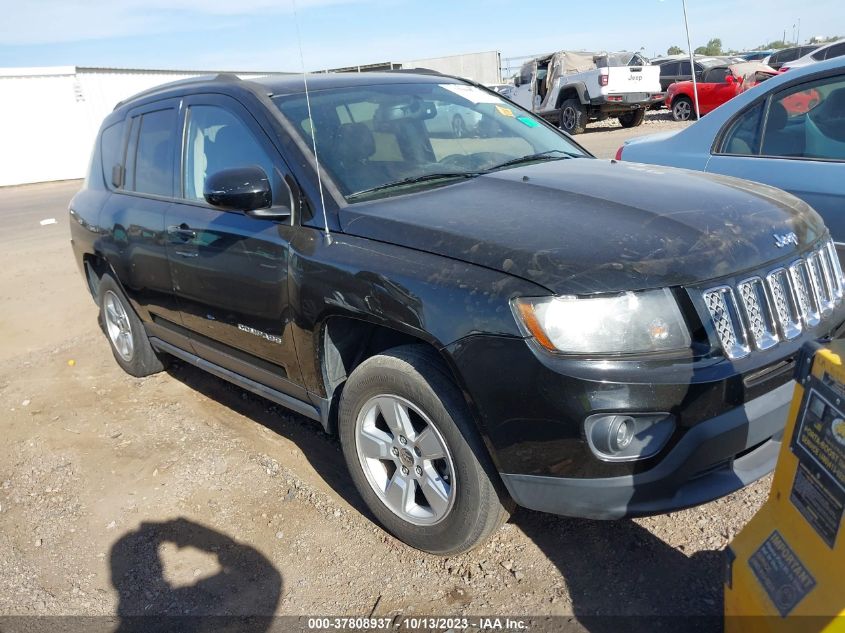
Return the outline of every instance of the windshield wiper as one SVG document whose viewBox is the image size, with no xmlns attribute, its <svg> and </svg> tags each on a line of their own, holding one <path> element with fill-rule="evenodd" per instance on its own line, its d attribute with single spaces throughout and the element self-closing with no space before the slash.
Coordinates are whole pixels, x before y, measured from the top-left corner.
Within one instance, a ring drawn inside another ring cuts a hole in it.
<svg viewBox="0 0 845 633">
<path fill-rule="evenodd" d="M 582 155 L 562 150 L 555 149 L 549 150 L 512 159 L 491 167 L 486 171 L 494 171 L 506 167 L 535 161 L 556 160 L 562 160 L 570 158 L 578 158 Z M 555 154 L 563 154 L 561 155 L 553 155 Z"/>
<path fill-rule="evenodd" d="M 485 172 L 475 171 L 473 172 L 445 172 L 431 173 L 418 176 L 410 177 L 380 185 L 352 193 L 346 196 L 347 199 L 353 199 L 368 194 L 376 192 L 429 181 L 452 179 L 470 178 L 480 175 Z"/>
</svg>

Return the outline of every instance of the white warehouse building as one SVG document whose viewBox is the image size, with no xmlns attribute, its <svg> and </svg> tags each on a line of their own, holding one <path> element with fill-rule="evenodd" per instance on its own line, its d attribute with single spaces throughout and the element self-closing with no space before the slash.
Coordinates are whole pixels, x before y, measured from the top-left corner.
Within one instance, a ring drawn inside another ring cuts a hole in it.
<svg viewBox="0 0 845 633">
<path fill-rule="evenodd" d="M 283 73 L 236 71 L 127 69 L 69 66 L 0 69 L 0 186 L 80 178 L 85 176 L 93 144 L 101 122 L 117 103 L 139 92 L 164 83 L 221 72 L 230 72 L 245 79 Z M 395 68 L 423 67 L 485 83 L 498 83 L 500 79 L 500 56 L 497 50 L 429 59 L 351 67 L 334 70 L 349 72 Z"/>
<path fill-rule="evenodd" d="M 97 131 L 103 119 L 123 99 L 159 84 L 214 73 L 209 71 L 120 69 L 65 66 L 61 67 L 0 68 L 0 186 L 79 178 L 84 177 Z M 268 73 L 236 72 L 242 78 L 264 76 Z"/>
</svg>

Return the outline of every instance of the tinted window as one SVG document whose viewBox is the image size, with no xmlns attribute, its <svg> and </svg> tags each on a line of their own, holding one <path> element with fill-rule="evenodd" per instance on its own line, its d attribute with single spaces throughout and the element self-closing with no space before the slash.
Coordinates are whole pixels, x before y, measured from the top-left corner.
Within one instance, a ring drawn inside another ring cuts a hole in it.
<svg viewBox="0 0 845 633">
<path fill-rule="evenodd" d="M 673 76 L 678 74 L 679 64 L 678 62 L 671 62 L 660 65 L 660 76 Z"/>
<path fill-rule="evenodd" d="M 691 76 L 690 65 L 690 61 L 681 61 L 679 67 L 678 74 L 686 76 L 688 75 Z M 698 65 L 696 65 L 696 70 L 699 71 Z"/>
<path fill-rule="evenodd" d="M 706 83 L 724 83 L 727 76 L 730 74 L 730 70 L 727 68 L 715 68 L 705 72 L 703 80 Z"/>
<path fill-rule="evenodd" d="M 140 118 L 140 128 L 135 152 L 134 179 L 131 183 L 131 188 L 138 192 L 166 196 L 172 196 L 173 168 L 173 135 L 176 113 L 172 108 L 143 114 Z"/>
<path fill-rule="evenodd" d="M 184 197 L 191 200 L 203 200 L 204 181 L 208 176 L 224 169 L 256 165 L 261 167 L 272 183 L 274 179 L 273 162 L 245 123 L 232 113 L 219 106 L 191 106 L 189 113 L 184 166 Z"/>
<path fill-rule="evenodd" d="M 122 163 L 123 122 L 122 121 L 103 130 L 101 137 L 101 149 L 103 177 L 106 184 L 109 188 L 113 188 L 112 175 L 114 167 Z"/>
<path fill-rule="evenodd" d="M 825 59 L 830 59 L 845 55 L 845 42 L 833 46 L 828 49 L 826 54 Z"/>
</svg>

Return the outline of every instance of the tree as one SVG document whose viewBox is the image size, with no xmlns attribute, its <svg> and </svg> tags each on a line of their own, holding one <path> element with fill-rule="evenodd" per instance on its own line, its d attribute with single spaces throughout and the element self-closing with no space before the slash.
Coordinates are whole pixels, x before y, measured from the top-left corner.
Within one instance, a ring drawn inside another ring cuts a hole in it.
<svg viewBox="0 0 845 633">
<path fill-rule="evenodd" d="M 667 55 L 677 55 L 682 54 L 685 52 L 680 47 L 676 46 L 671 46 L 667 51 Z"/>
<path fill-rule="evenodd" d="M 694 50 L 695 54 L 713 56 L 717 56 L 722 54 L 722 41 L 718 38 L 714 38 L 708 41 L 707 46 L 699 47 Z"/>
</svg>

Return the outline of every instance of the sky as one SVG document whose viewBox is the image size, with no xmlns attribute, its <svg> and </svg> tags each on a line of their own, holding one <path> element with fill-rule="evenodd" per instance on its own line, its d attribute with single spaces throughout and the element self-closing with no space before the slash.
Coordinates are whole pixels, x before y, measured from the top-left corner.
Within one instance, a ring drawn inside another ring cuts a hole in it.
<svg viewBox="0 0 845 633">
<path fill-rule="evenodd" d="M 301 71 L 300 32 L 305 69 L 313 70 L 386 61 L 398 61 L 493 50 L 500 51 L 503 58 L 525 56 L 566 49 L 599 50 L 643 50 L 647 55 L 664 54 L 672 44 L 686 49 L 681 0 L 605 0 L 594 2 L 507 0 L 239 0 L 0 0 L 0 67 L 81 66 L 215 70 Z M 719 37 L 726 48 L 749 49 L 771 40 L 796 37 L 799 18 L 801 41 L 816 35 L 845 35 L 845 2 L 841 0 L 815 0 L 803 3 L 792 0 L 686 0 L 693 47 L 704 45 L 711 37 Z"/>
</svg>

